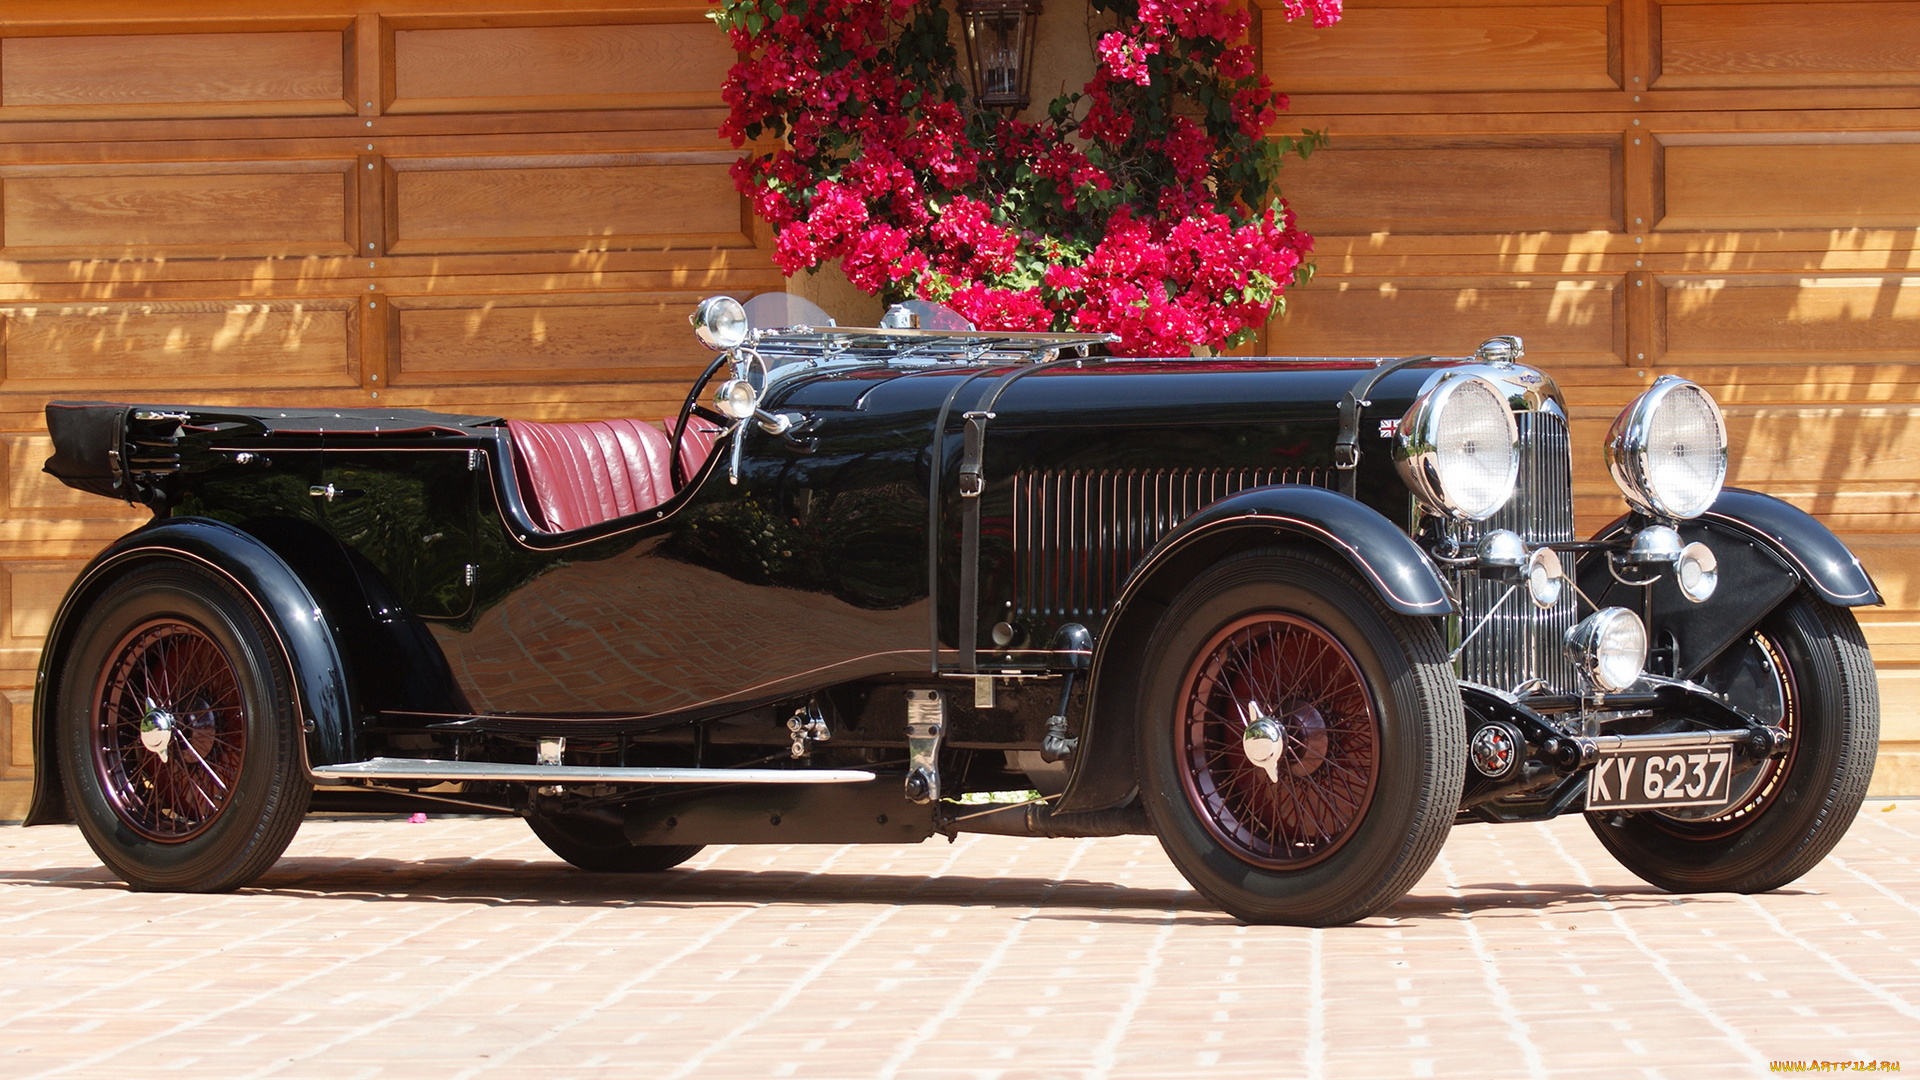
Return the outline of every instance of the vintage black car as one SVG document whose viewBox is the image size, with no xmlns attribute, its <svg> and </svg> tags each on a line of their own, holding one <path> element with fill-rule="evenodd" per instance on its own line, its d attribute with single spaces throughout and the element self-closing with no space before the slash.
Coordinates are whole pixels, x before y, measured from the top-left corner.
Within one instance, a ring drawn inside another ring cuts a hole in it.
<svg viewBox="0 0 1920 1080">
<path fill-rule="evenodd" d="M 137 889 L 232 890 L 273 865 L 310 808 L 517 813 L 558 856 L 592 872 L 661 872 L 710 843 L 908 842 L 966 831 L 1066 838 L 1152 832 L 1199 892 L 1245 921 L 1334 925 L 1380 911 L 1414 885 L 1457 823 L 1530 821 L 1578 811 L 1628 869 L 1667 890 L 1767 891 L 1806 873 L 1843 835 L 1865 794 L 1878 737 L 1875 672 L 1849 607 L 1880 602 L 1863 567 L 1823 525 L 1779 499 L 1724 487 L 1728 437 L 1718 406 L 1694 383 L 1665 375 L 1619 415 L 1605 452 L 1628 509 L 1591 539 L 1575 535 L 1566 405 L 1552 378 L 1523 363 L 1520 339 L 1496 336 L 1465 358 L 1110 358 L 1101 337 L 981 332 L 924 303 L 894 308 L 878 328 L 838 328 L 804 302 L 771 296 L 701 304 L 696 331 L 717 353 L 675 419 L 542 423 L 409 411 L 297 411 L 59 402 L 49 407 L 54 474 L 73 487 L 151 507 L 155 519 L 112 544 L 78 576 L 48 635 L 34 712 L 37 782 L 29 823 L 76 821 L 105 864 Z"/>
</svg>

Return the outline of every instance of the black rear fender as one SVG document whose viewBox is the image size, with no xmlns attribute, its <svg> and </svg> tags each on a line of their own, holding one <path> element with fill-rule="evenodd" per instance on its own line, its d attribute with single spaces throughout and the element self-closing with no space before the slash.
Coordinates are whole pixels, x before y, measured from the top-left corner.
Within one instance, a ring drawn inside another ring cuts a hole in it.
<svg viewBox="0 0 1920 1080">
<path fill-rule="evenodd" d="M 1148 645 L 1162 612 L 1181 589 L 1208 567 L 1242 551 L 1282 542 L 1320 547 L 1346 562 L 1396 611 L 1411 616 L 1444 616 L 1455 606 L 1438 572 L 1408 535 L 1382 514 L 1341 493 L 1303 485 L 1281 485 L 1245 491 L 1209 506 L 1180 525 L 1155 547 L 1129 577 L 1106 621 L 1096 646 L 1088 711 L 1061 811 L 1068 813 L 1107 809 L 1128 803 L 1136 788 L 1133 712 L 1148 665 Z"/>
<path fill-rule="evenodd" d="M 83 612 L 127 569 L 157 562 L 190 563 L 224 577 L 256 605 L 284 651 L 294 678 L 295 702 L 305 733 L 306 763 L 311 766 L 359 759 L 356 731 L 357 688 L 340 642 L 373 623 L 366 601 L 343 602 L 343 594 L 358 587 L 338 546 L 322 534 L 295 545 L 285 529 L 269 526 L 263 537 L 211 519 L 180 518 L 149 525 L 114 542 L 82 571 L 55 614 L 40 661 L 33 715 L 33 744 L 36 760 L 35 789 L 26 823 L 43 824 L 69 820 L 49 712 L 59 692 L 58 680 Z M 354 650 L 363 653 L 378 643 L 371 639 Z M 291 559 L 275 548 L 274 540 L 294 553 Z M 328 583 L 324 589 L 313 589 L 308 583 Z M 339 565 L 328 568 L 329 552 Z"/>
</svg>

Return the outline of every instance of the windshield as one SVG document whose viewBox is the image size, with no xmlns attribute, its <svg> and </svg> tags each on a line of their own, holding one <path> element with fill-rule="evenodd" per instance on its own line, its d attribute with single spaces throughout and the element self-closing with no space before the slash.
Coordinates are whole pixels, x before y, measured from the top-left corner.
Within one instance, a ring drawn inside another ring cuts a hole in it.
<svg viewBox="0 0 1920 1080">
<path fill-rule="evenodd" d="M 834 320 L 818 305 L 802 297 L 786 292 L 757 294 L 745 302 L 744 307 L 750 329 L 765 331 L 786 329 L 803 326 L 814 328 L 822 328 L 836 325 Z"/>
</svg>

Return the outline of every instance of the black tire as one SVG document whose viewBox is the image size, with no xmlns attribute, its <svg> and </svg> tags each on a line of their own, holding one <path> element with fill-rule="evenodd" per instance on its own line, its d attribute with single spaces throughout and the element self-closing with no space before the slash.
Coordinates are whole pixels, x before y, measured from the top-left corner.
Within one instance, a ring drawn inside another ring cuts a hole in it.
<svg viewBox="0 0 1920 1080">
<path fill-rule="evenodd" d="M 257 878 L 282 855 L 304 816 L 312 793 L 301 762 L 300 735 L 286 658 L 255 606 L 224 579 L 189 563 L 165 563 L 133 568 L 109 584 L 81 617 L 63 664 L 53 713 L 58 753 L 70 806 L 82 833 L 106 866 L 136 890 L 215 892 L 235 889 Z"/>
<path fill-rule="evenodd" d="M 1461 702 L 1436 624 L 1392 612 L 1345 564 L 1312 549 L 1269 549 L 1236 556 L 1199 575 L 1171 604 L 1151 641 L 1138 725 L 1141 799 L 1167 854 L 1200 893 L 1245 922 L 1333 926 L 1373 915 L 1404 895 L 1431 865 L 1455 820 L 1465 771 L 1465 733 Z M 1285 733 L 1272 776 L 1249 755 L 1246 729 L 1265 718 Z"/>
<path fill-rule="evenodd" d="M 635 846 L 626 841 L 618 821 L 611 817 L 583 814 L 548 814 L 536 811 L 526 819 L 534 834 L 556 855 L 577 868 L 591 872 L 631 874 L 660 872 L 681 864 L 703 850 L 704 844 Z"/>
<path fill-rule="evenodd" d="M 1774 610 L 1742 645 L 1736 645 L 1698 677 L 1700 682 L 1769 722 L 1786 727 L 1793 739 L 1786 756 L 1748 765 L 1734 777 L 1735 802 L 1731 809 L 1710 814 L 1679 811 L 1586 815 L 1595 835 L 1621 864 L 1648 883 L 1673 892 L 1761 892 L 1787 885 L 1814 867 L 1844 835 L 1859 810 L 1870 781 L 1878 744 L 1879 706 L 1874 669 L 1857 622 L 1848 610 L 1830 606 L 1803 590 Z"/>
</svg>

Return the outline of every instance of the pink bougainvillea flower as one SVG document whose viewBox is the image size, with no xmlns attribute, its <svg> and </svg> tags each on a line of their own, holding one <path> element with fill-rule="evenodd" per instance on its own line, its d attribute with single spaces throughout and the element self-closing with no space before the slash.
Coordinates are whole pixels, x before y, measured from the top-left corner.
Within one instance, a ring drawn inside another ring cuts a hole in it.
<svg viewBox="0 0 1920 1080">
<path fill-rule="evenodd" d="M 789 275 L 837 261 L 855 287 L 891 299 L 919 296 L 943 301 L 983 327 L 1013 330 L 1073 329 L 1116 333 L 1123 354 L 1177 354 L 1231 343 L 1266 321 L 1313 245 L 1273 186 L 1280 150 L 1268 135 L 1287 103 L 1259 71 L 1247 10 L 1235 0 L 1089 0 L 1095 12 L 1122 17 L 1094 43 L 1096 71 L 1086 86 L 1021 120 L 968 106 L 945 13 L 928 0 L 721 0 L 716 16 L 740 58 L 722 85 L 728 112 L 718 134 L 747 153 L 730 169 L 734 183 L 773 232 L 773 261 Z M 1342 0 L 1283 0 L 1283 15 L 1325 27 L 1340 19 Z"/>
</svg>

